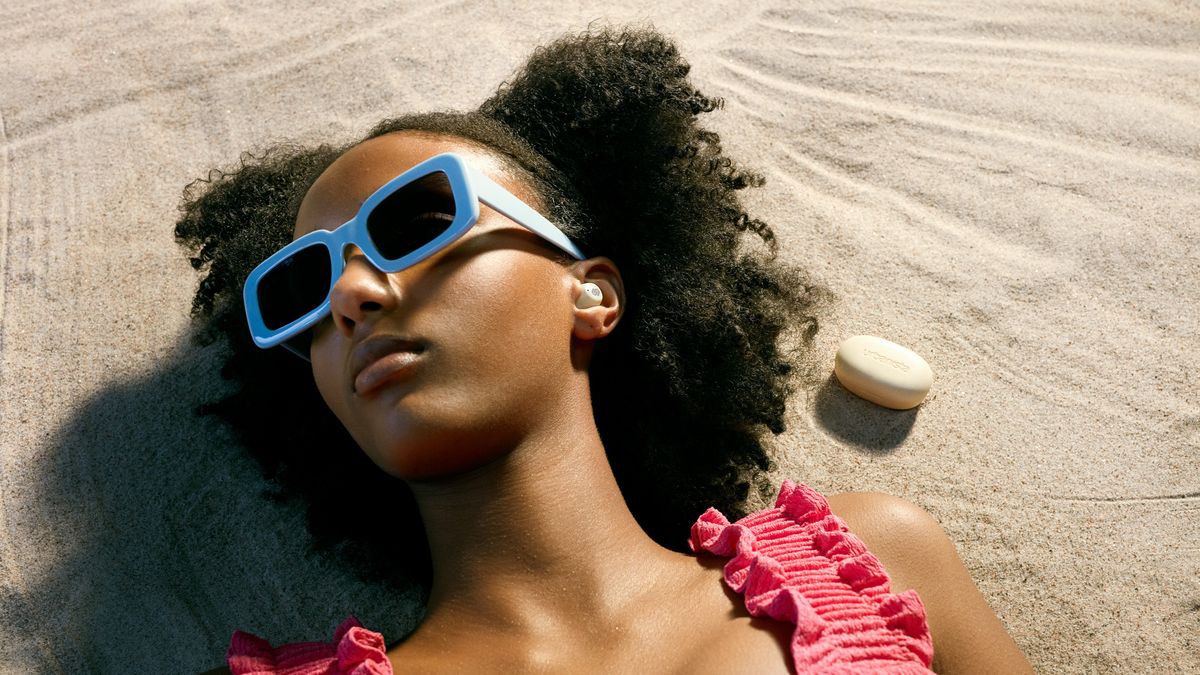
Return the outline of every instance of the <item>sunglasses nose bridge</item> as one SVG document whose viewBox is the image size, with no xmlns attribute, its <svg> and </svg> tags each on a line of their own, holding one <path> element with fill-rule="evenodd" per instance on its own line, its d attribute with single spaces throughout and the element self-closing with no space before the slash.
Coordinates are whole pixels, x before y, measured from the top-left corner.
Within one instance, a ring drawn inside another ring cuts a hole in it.
<svg viewBox="0 0 1200 675">
<path fill-rule="evenodd" d="M 340 259 L 343 268 L 348 261 L 347 249 L 354 249 L 351 254 L 357 254 L 365 256 L 365 253 L 353 235 L 353 228 L 345 227 L 330 243 L 335 252 L 335 257 Z"/>
<path fill-rule="evenodd" d="M 335 258 L 339 259 L 338 270 L 336 277 L 333 281 L 335 285 L 340 277 L 344 274 L 351 259 L 359 256 L 372 270 L 382 271 L 368 255 L 355 239 L 348 235 L 331 242 L 331 245 L 336 252 Z"/>
</svg>

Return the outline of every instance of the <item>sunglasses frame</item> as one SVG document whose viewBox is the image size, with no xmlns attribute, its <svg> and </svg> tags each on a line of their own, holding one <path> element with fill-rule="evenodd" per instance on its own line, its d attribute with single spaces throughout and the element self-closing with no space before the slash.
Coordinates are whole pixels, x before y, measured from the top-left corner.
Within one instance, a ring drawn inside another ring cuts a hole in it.
<svg viewBox="0 0 1200 675">
<path fill-rule="evenodd" d="M 480 201 L 580 260 L 586 258 L 561 230 L 534 209 L 471 165 L 459 153 L 447 152 L 430 157 L 388 181 L 365 200 L 352 219 L 332 230 L 319 229 L 308 233 L 283 247 L 254 268 L 245 281 L 243 295 L 249 329 L 255 344 L 264 349 L 280 345 L 307 361 L 310 356 L 287 342 L 314 326 L 331 310 L 331 291 L 345 269 L 344 249 L 351 244 L 357 245 L 376 268 L 385 273 L 396 272 L 416 264 L 452 243 L 472 228 L 480 214 Z M 384 259 L 370 238 L 367 228 L 368 217 L 381 202 L 404 186 L 438 171 L 446 174 L 455 203 L 455 218 L 441 234 L 415 250 L 395 260 Z M 278 329 L 272 330 L 265 325 L 258 300 L 258 287 L 263 277 L 295 253 L 314 245 L 324 246 L 330 255 L 331 281 L 323 302 L 309 313 Z"/>
</svg>

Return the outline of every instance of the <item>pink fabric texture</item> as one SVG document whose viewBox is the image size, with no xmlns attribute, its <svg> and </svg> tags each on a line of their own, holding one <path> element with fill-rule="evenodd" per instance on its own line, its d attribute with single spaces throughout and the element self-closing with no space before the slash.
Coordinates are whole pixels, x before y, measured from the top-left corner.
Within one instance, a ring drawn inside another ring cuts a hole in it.
<svg viewBox="0 0 1200 675">
<path fill-rule="evenodd" d="M 710 507 L 692 526 L 689 548 L 732 557 L 724 568 L 725 581 L 733 591 L 743 593 L 748 612 L 753 616 L 763 616 L 796 624 L 790 646 L 797 673 L 848 674 L 928 674 L 933 652 L 924 606 L 914 590 L 892 595 L 889 580 L 878 559 L 847 528 L 843 520 L 830 512 L 826 498 L 805 485 L 784 480 L 774 508 L 761 510 L 731 523 L 716 509 Z"/>
<path fill-rule="evenodd" d="M 827 675 L 873 674 L 908 675 L 931 673 L 932 643 L 922 603 L 914 590 L 892 595 L 888 578 L 879 561 L 829 508 L 826 498 L 804 485 L 785 479 L 773 508 L 757 511 L 731 524 L 717 509 L 711 507 L 692 525 L 689 546 L 694 553 L 701 550 L 732 558 L 724 567 L 724 581 L 735 591 L 743 594 L 748 613 L 796 624 L 790 648 L 797 672 Z M 393 675 L 382 634 L 364 628 L 352 614 L 335 630 L 333 642 L 302 642 L 273 647 L 259 636 L 235 630 L 226 657 L 232 675 Z"/>
<path fill-rule="evenodd" d="M 226 657 L 228 668 L 233 675 L 393 675 L 393 670 L 386 655 L 385 642 L 382 634 L 363 628 L 355 615 L 350 615 L 336 628 L 332 642 L 302 642 L 285 644 L 274 648 L 260 636 L 237 630 L 233 633 Z"/>
</svg>

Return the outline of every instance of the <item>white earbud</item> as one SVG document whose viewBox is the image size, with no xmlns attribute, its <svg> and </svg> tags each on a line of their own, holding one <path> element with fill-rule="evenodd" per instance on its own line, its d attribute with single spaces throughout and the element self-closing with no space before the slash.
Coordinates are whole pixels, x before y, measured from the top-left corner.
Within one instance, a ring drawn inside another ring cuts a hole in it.
<svg viewBox="0 0 1200 675">
<path fill-rule="evenodd" d="M 576 302 L 576 307 L 582 309 L 589 308 L 601 304 L 603 297 L 602 291 L 595 283 L 588 282 L 582 284 L 583 293 L 579 297 Z"/>
</svg>

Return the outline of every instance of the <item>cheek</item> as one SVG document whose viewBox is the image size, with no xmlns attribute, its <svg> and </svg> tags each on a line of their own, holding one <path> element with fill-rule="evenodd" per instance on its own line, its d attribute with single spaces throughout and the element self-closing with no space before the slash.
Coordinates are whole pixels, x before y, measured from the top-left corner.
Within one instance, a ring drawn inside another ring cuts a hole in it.
<svg viewBox="0 0 1200 675">
<path fill-rule="evenodd" d="M 491 273 L 480 272 L 469 281 L 455 286 L 454 315 L 445 318 L 453 323 L 454 334 L 464 360 L 470 362 L 479 382 L 502 376 L 508 381 L 547 378 L 564 364 L 569 364 L 569 340 L 572 318 L 556 295 L 555 281 L 536 269 L 520 274 L 511 266 Z"/>
<path fill-rule="evenodd" d="M 336 410 L 336 381 L 340 375 L 338 365 L 335 361 L 325 331 L 314 331 L 310 351 L 311 366 L 314 380 L 322 396 L 331 409 Z"/>
<path fill-rule="evenodd" d="M 365 437 L 361 424 L 357 422 L 349 405 L 341 362 L 331 355 L 326 345 L 319 338 L 314 340 L 311 356 L 314 381 L 326 405 L 330 409 L 360 446 L 364 447 Z"/>
<path fill-rule="evenodd" d="M 342 419 L 342 411 L 338 409 L 341 404 L 341 400 L 329 374 L 318 365 L 314 358 L 313 371 L 314 380 L 319 391 L 327 406 Z"/>
</svg>

